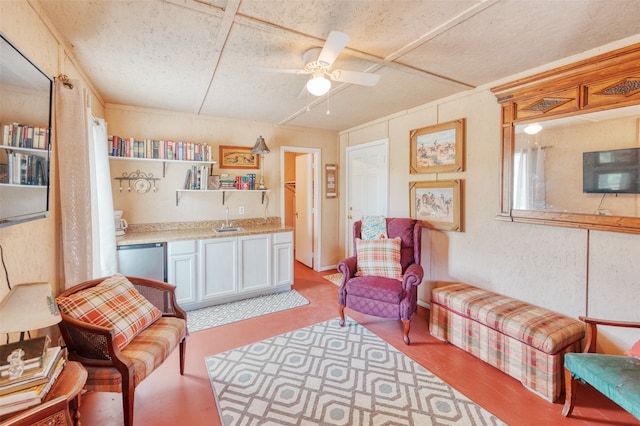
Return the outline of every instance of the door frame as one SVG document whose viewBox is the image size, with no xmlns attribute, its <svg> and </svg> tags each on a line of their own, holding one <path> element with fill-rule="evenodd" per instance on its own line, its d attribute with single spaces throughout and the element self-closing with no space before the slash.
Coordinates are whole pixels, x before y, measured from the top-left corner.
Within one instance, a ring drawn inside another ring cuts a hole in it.
<svg viewBox="0 0 640 426">
<path fill-rule="evenodd" d="M 280 189 L 280 198 L 281 224 L 284 225 L 285 197 L 284 177 L 285 155 L 286 152 L 291 152 L 311 154 L 315 154 L 313 157 L 313 175 L 314 183 L 313 187 L 314 211 L 315 215 L 312 228 L 313 236 L 313 270 L 320 271 L 321 259 L 321 252 L 320 248 L 322 243 L 322 239 L 321 224 L 322 220 L 321 215 L 321 200 L 320 196 L 321 184 L 320 168 L 321 160 L 321 150 L 318 148 L 311 148 L 291 146 L 280 146 L 280 180 L 281 184 Z"/>
</svg>

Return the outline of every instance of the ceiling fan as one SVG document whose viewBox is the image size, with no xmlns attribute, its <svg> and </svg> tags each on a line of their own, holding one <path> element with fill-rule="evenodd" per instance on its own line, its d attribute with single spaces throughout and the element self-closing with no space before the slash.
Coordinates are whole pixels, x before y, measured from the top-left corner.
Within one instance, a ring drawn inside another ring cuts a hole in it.
<svg viewBox="0 0 640 426">
<path fill-rule="evenodd" d="M 303 69 L 275 68 L 253 68 L 255 71 L 300 74 L 309 74 L 311 76 L 306 85 L 307 90 L 313 95 L 318 96 L 322 96 L 330 90 L 332 81 L 368 86 L 375 86 L 380 79 L 380 75 L 371 73 L 346 70 L 331 70 L 332 65 L 338 56 L 346 46 L 350 38 L 347 34 L 337 31 L 331 31 L 322 49 L 318 48 L 314 48 L 307 51 L 303 54 L 305 65 Z"/>
</svg>

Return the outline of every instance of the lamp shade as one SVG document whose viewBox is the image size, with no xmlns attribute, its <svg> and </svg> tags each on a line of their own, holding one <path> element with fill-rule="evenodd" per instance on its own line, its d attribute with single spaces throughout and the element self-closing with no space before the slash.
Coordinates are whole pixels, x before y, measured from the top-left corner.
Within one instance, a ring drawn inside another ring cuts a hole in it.
<svg viewBox="0 0 640 426">
<path fill-rule="evenodd" d="M 0 333 L 9 333 L 22 332 L 44 328 L 57 324 L 61 321 L 61 317 L 57 305 L 53 296 L 50 284 L 46 282 L 39 282 L 35 283 L 26 283 L 15 285 L 5 297 L 0 302 Z"/>
<path fill-rule="evenodd" d="M 307 82 L 306 86 L 308 91 L 313 95 L 317 96 L 321 96 L 325 94 L 330 90 L 331 86 L 331 81 L 323 76 L 322 74 L 314 74 L 314 76 Z"/>
<path fill-rule="evenodd" d="M 270 153 L 270 151 L 266 144 L 265 139 L 261 136 L 260 135 L 257 139 L 255 144 L 251 151 L 252 153 L 261 154 L 266 154 Z"/>
</svg>

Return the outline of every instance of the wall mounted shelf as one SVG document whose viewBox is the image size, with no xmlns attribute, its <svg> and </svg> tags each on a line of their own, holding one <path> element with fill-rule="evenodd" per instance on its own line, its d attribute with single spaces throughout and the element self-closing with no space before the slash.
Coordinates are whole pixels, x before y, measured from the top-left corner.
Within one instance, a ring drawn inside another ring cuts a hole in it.
<svg viewBox="0 0 640 426">
<path fill-rule="evenodd" d="M 132 161 L 163 162 L 163 178 L 166 177 L 166 169 L 168 163 L 176 163 L 199 164 L 210 164 L 213 166 L 217 165 L 217 162 L 213 160 L 211 161 L 182 160 L 159 159 L 151 158 L 143 158 L 127 157 L 123 157 L 109 156 L 109 160 L 119 160 Z"/>
<path fill-rule="evenodd" d="M 197 193 L 209 193 L 213 192 L 222 193 L 222 204 L 224 205 L 226 200 L 225 198 L 227 192 L 244 193 L 262 193 L 262 204 L 264 204 L 266 193 L 272 191 L 267 189 L 263 190 L 245 190 L 227 189 L 209 190 L 187 189 L 176 189 L 176 206 L 180 205 L 179 204 L 180 198 L 180 194 L 184 192 Z"/>
</svg>

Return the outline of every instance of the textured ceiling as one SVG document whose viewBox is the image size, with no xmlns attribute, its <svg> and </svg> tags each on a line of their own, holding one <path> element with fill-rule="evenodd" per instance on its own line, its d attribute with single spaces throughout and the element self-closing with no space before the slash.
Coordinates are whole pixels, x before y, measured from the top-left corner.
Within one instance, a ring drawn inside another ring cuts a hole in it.
<svg viewBox="0 0 640 426">
<path fill-rule="evenodd" d="M 334 0 L 133 0 L 39 0 L 40 7 L 64 40 L 68 49 L 106 102 L 214 116 L 325 129 L 342 130 L 481 85 L 639 33 L 638 0 Z M 303 90 L 308 75 L 255 72 L 251 67 L 300 68 L 304 66 L 302 54 L 310 48 L 322 47 L 332 29 L 347 33 L 351 39 L 333 65 L 333 69 L 374 72 L 382 76 L 375 88 L 334 82 L 329 96 L 315 97 Z"/>
</svg>

